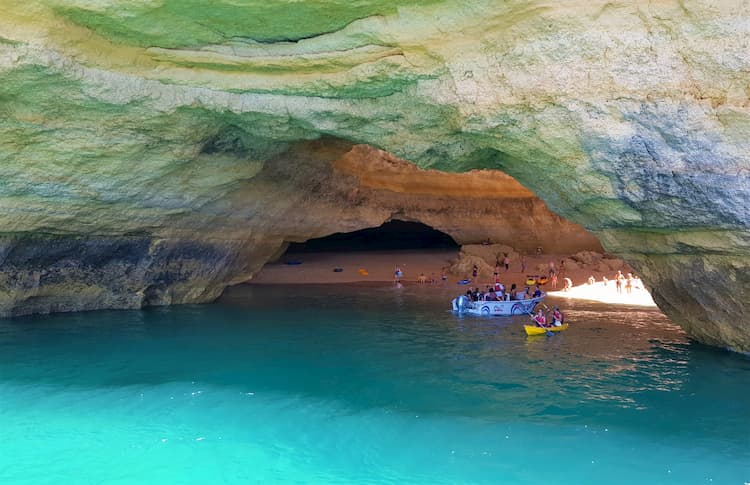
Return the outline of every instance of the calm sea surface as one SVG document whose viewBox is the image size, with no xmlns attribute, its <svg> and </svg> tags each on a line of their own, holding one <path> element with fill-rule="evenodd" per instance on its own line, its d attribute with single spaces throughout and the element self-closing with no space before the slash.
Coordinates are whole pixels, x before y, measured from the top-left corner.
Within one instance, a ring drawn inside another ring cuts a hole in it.
<svg viewBox="0 0 750 485">
<path fill-rule="evenodd" d="M 750 481 L 750 358 L 690 343 L 681 331 L 657 311 L 586 303 L 563 303 L 572 328 L 554 337 L 526 337 L 521 326 L 527 318 L 498 319 L 458 318 L 446 310 L 456 289 L 369 287 L 249 287 L 233 288 L 218 304 L 125 312 L 95 312 L 0 321 L 0 484 L 242 483 L 461 484 L 744 484 Z"/>
</svg>

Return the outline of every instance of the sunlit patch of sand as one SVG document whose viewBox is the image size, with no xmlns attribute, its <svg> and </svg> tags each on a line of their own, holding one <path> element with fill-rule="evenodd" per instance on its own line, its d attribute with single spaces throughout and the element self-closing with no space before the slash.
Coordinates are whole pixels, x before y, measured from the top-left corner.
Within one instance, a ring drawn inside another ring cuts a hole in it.
<svg viewBox="0 0 750 485">
<path fill-rule="evenodd" d="M 566 291 L 550 291 L 547 295 L 557 297 L 595 301 L 610 304 L 618 304 L 656 307 L 650 293 L 643 287 L 637 288 L 633 288 L 629 294 L 623 286 L 622 292 L 618 292 L 614 281 L 609 281 L 606 285 L 600 281 L 591 285 L 585 284 L 574 286 Z"/>
</svg>

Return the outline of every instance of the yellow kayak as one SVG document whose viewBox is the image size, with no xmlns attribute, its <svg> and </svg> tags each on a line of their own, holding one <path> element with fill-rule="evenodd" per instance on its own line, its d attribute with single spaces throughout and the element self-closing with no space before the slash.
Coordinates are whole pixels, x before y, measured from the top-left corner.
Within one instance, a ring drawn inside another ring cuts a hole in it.
<svg viewBox="0 0 750 485">
<path fill-rule="evenodd" d="M 547 331 L 556 332 L 560 332 L 565 330 L 568 328 L 568 324 L 563 324 L 562 326 L 556 327 L 538 327 L 534 325 L 524 325 L 524 328 L 528 336 L 537 335 L 545 335 Z"/>
</svg>

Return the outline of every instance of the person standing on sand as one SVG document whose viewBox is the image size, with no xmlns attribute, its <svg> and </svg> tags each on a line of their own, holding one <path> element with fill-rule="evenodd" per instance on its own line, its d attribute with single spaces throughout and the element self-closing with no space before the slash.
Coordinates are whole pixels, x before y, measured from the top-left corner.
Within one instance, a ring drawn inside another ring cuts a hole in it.
<svg viewBox="0 0 750 485">
<path fill-rule="evenodd" d="M 496 264 L 494 272 L 495 282 L 499 282 L 500 265 L 499 261 L 496 260 Z"/>
<path fill-rule="evenodd" d="M 632 291 L 633 283 L 633 278 L 631 273 L 628 273 L 627 276 L 625 284 L 626 293 L 631 295 Z"/>
<path fill-rule="evenodd" d="M 558 278 L 557 274 L 553 273 L 550 278 L 551 282 L 552 288 L 555 289 L 557 288 Z"/>
<path fill-rule="evenodd" d="M 509 270 L 510 261 L 511 261 L 508 255 L 506 254 L 503 261 L 505 268 L 506 272 L 510 271 Z"/>
<path fill-rule="evenodd" d="M 403 276 L 403 273 L 400 267 L 397 266 L 395 269 L 394 274 L 394 282 L 399 284 Z"/>
<path fill-rule="evenodd" d="M 474 279 L 476 279 L 478 275 L 478 267 L 475 263 L 473 266 L 472 273 L 473 280 Z"/>
<path fill-rule="evenodd" d="M 622 272 L 618 270 L 616 275 L 615 276 L 615 280 L 616 290 L 618 294 L 622 294 L 622 281 L 623 277 Z"/>
<path fill-rule="evenodd" d="M 525 273 L 526 271 L 526 260 L 525 256 L 521 256 L 521 273 Z"/>
<path fill-rule="evenodd" d="M 566 277 L 564 279 L 565 284 L 563 290 L 563 291 L 567 291 L 571 289 L 573 285 L 572 286 L 572 281 L 570 278 Z"/>
<path fill-rule="evenodd" d="M 549 269 L 549 275 L 550 277 L 556 273 L 555 269 L 555 265 L 554 261 L 549 261 L 549 265 L 548 263 Z"/>
</svg>

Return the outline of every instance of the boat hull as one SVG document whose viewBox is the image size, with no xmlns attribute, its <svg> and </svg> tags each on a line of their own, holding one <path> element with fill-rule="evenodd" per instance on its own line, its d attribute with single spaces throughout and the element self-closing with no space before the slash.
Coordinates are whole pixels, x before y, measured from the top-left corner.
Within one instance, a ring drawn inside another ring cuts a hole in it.
<svg viewBox="0 0 750 485">
<path fill-rule="evenodd" d="M 523 300 L 497 301 L 485 301 L 469 302 L 465 299 L 463 303 L 459 300 L 466 297 L 460 297 L 453 300 L 453 310 L 461 314 L 467 314 L 479 316 L 505 316 L 526 315 L 532 312 L 535 306 L 543 300 L 545 295 L 535 298 Z"/>
<path fill-rule="evenodd" d="M 558 327 L 539 327 L 532 325 L 524 325 L 525 333 L 530 336 L 535 335 L 546 335 L 547 331 L 554 332 L 561 332 L 568 329 L 568 324 L 564 324 Z"/>
</svg>

